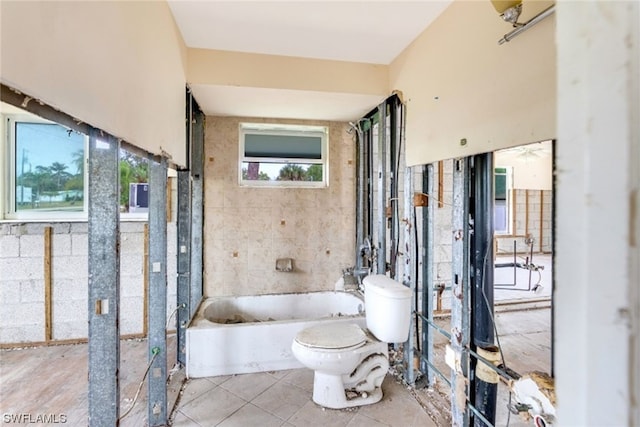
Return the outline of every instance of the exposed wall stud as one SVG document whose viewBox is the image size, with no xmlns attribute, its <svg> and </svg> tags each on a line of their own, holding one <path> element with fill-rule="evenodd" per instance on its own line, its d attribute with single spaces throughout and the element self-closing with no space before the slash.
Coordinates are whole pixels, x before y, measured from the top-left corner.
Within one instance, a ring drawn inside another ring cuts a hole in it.
<svg viewBox="0 0 640 427">
<path fill-rule="evenodd" d="M 438 162 L 438 208 L 443 208 L 444 206 L 443 197 L 444 199 L 444 163 L 442 160 Z"/>
<path fill-rule="evenodd" d="M 204 113 L 198 110 L 193 113 L 193 118 L 191 126 L 191 156 L 190 160 L 192 181 L 191 186 L 191 255 L 190 278 L 190 317 L 195 313 L 202 299 L 203 293 L 203 231 L 204 203 L 203 198 L 204 160 Z"/>
<path fill-rule="evenodd" d="M 142 268 L 143 272 L 143 335 L 146 337 L 148 334 L 148 307 L 149 285 L 149 277 L 148 273 L 149 269 L 149 227 L 148 223 L 143 225 L 143 264 Z"/>
<path fill-rule="evenodd" d="M 469 314 L 470 293 L 469 288 L 469 265 L 468 261 L 469 241 L 469 205 L 470 179 L 468 159 L 459 159 L 454 161 L 453 181 L 452 240 L 452 278 L 453 276 L 451 303 L 451 340 L 450 344 L 454 362 L 451 372 L 451 409 L 453 426 L 461 427 L 469 425 L 469 415 L 467 405 L 467 395 L 469 387 L 468 374 L 468 359 L 464 350 L 469 344 L 470 339 Z"/>
<path fill-rule="evenodd" d="M 88 306 L 89 388 L 88 392 L 89 412 L 88 424 L 92 426 L 113 426 L 118 424 L 120 402 L 119 379 L 119 296 L 119 174 L 119 141 L 112 137 L 103 136 L 91 128 L 89 135 L 89 157 L 88 170 L 89 184 L 88 207 Z M 103 300 L 108 300 L 112 302 L 108 312 L 96 313 L 95 307 Z"/>
<path fill-rule="evenodd" d="M 177 312 L 177 356 L 178 362 L 184 366 L 186 363 L 186 330 L 190 317 L 190 266 L 191 262 L 190 258 L 191 210 L 191 193 L 190 188 L 191 180 L 189 170 L 179 170 L 177 180 L 177 244 L 178 248 L 177 253 L 177 290 L 176 301 L 179 308 Z"/>
<path fill-rule="evenodd" d="M 48 226 L 44 228 L 44 293 L 45 315 L 45 341 L 49 341 L 52 340 L 52 226 Z"/>
<path fill-rule="evenodd" d="M 416 262 L 415 251 L 416 245 L 414 228 L 416 221 L 412 205 L 413 197 L 413 172 L 411 167 L 406 167 L 404 173 L 404 213 L 403 217 L 404 229 L 404 236 L 403 255 L 402 259 L 404 268 L 403 275 L 403 284 L 411 289 L 412 293 L 412 311 L 417 308 L 416 293 L 417 281 L 415 276 L 416 268 Z M 405 373 L 405 379 L 408 384 L 414 384 L 415 380 L 414 364 L 415 350 L 416 348 L 414 335 L 416 332 L 416 325 L 412 315 L 409 331 L 409 336 L 407 341 L 404 346 L 405 353 L 404 354 L 406 370 Z"/>
<path fill-rule="evenodd" d="M 539 223 L 539 252 L 543 254 L 543 235 L 544 227 L 543 223 L 544 217 L 544 191 L 540 189 L 540 200 Z"/>
<path fill-rule="evenodd" d="M 528 239 L 530 237 L 529 234 L 529 190 L 525 190 L 525 235 Z"/>
<path fill-rule="evenodd" d="M 167 424 L 167 396 L 166 381 L 167 353 L 166 349 L 167 287 L 167 237 L 166 206 L 167 165 L 166 160 L 160 162 L 150 161 L 149 188 L 149 262 L 148 335 L 148 356 L 152 374 L 148 379 L 148 426 L 163 426 Z"/>
<path fill-rule="evenodd" d="M 511 212 L 512 218 L 512 228 L 511 233 L 514 237 L 518 234 L 517 229 L 517 220 L 516 222 L 517 214 L 517 192 L 514 188 L 510 190 L 511 194 L 511 200 L 512 208 Z"/>
<path fill-rule="evenodd" d="M 435 378 L 434 371 L 426 361 L 434 363 L 433 357 L 434 335 L 429 324 L 433 322 L 434 268 L 434 251 L 435 247 L 434 243 L 435 223 L 435 203 L 429 203 L 426 209 L 422 209 L 422 310 L 423 316 L 427 318 L 428 322 L 423 319 L 422 326 L 422 355 L 420 367 L 421 372 L 426 374 L 428 385 L 432 387 L 435 383 Z M 433 163 L 422 167 L 422 192 L 426 194 L 432 194 L 434 185 L 434 168 Z M 438 309 L 441 309 L 441 303 Z"/>
<path fill-rule="evenodd" d="M 386 124 L 386 109 L 387 105 L 386 100 L 378 106 L 378 165 L 377 169 L 378 175 L 377 187 L 378 191 L 377 216 L 376 220 L 377 224 L 377 266 L 375 271 L 379 274 L 386 274 L 387 267 L 386 258 L 387 254 L 386 233 L 386 200 L 387 164 L 387 150 L 386 135 L 387 131 Z"/>
</svg>

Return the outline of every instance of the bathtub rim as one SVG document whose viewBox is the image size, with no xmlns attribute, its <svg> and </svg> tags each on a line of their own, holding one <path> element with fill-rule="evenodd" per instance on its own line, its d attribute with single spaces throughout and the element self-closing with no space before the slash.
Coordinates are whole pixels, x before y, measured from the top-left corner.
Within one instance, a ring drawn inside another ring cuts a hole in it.
<svg viewBox="0 0 640 427">
<path fill-rule="evenodd" d="M 339 319 L 360 318 L 365 315 L 364 306 L 364 295 L 359 291 L 327 290 L 321 290 L 317 291 L 285 292 L 254 295 L 213 296 L 202 298 L 186 329 L 199 329 L 215 327 L 239 327 L 256 325 L 261 324 L 270 324 L 287 323 L 321 319 L 329 319 L 334 318 Z M 360 300 L 363 305 L 363 309 L 361 313 L 337 316 L 312 317 L 275 320 L 271 320 L 256 322 L 230 323 L 230 324 L 219 323 L 211 321 L 204 316 L 204 311 L 207 305 L 216 300 L 269 296 L 294 295 L 320 294 L 327 293 L 335 294 L 350 295 Z"/>
</svg>

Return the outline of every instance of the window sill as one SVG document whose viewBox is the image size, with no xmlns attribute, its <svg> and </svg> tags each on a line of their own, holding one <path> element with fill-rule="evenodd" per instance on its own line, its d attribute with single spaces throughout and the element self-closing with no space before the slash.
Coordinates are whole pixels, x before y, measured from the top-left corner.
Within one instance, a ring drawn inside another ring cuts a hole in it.
<svg viewBox="0 0 640 427">
<path fill-rule="evenodd" d="M 49 218 L 42 218 L 38 219 L 34 218 L 25 218 L 21 219 L 0 219 L 0 224 L 14 224 L 37 223 L 86 223 L 88 222 L 87 218 L 57 218 L 53 219 Z M 121 217 L 119 222 L 148 222 L 148 217 Z"/>
</svg>

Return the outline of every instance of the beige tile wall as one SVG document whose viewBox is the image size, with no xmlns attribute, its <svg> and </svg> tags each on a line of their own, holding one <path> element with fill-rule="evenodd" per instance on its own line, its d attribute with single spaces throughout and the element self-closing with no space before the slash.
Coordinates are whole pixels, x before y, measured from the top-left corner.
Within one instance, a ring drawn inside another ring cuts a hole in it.
<svg viewBox="0 0 640 427">
<path fill-rule="evenodd" d="M 332 289 L 341 275 L 342 268 L 354 265 L 355 224 L 355 143 L 347 131 L 347 123 L 224 117 L 207 117 L 205 133 L 204 230 L 204 296 L 269 294 Z M 258 122 L 320 125 L 329 127 L 329 187 L 321 189 L 269 188 L 254 188 L 240 187 L 238 183 L 239 142 L 238 131 L 240 122 Z M 295 271 L 289 273 L 277 272 L 275 266 L 276 258 L 294 258 Z"/>
</svg>

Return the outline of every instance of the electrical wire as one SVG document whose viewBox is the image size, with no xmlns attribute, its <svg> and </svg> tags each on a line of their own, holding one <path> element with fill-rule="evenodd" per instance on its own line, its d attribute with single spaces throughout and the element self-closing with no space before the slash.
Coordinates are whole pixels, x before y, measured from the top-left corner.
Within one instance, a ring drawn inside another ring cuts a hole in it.
<svg viewBox="0 0 640 427">
<path fill-rule="evenodd" d="M 125 418 L 131 411 L 135 405 L 139 396 L 140 392 L 149 372 L 150 369 L 156 357 L 159 353 L 159 351 L 155 351 L 153 355 L 147 366 L 146 370 L 134 396 L 132 403 L 128 410 L 122 415 L 119 417 L 119 421 Z"/>
<path fill-rule="evenodd" d="M 169 322 L 170 324 L 171 319 L 178 310 L 182 308 L 186 308 L 186 304 L 184 303 L 180 303 L 182 304 L 177 305 L 167 319 L 166 325 L 165 328 L 166 330 L 169 326 Z"/>
<path fill-rule="evenodd" d="M 428 197 L 428 198 L 447 206 L 454 207 L 455 207 L 453 204 L 445 202 L 444 201 L 439 199 L 435 196 L 431 194 L 422 192 L 417 192 L 414 194 L 420 194 Z"/>
<path fill-rule="evenodd" d="M 131 405 L 124 414 L 119 417 L 119 420 L 121 420 L 127 416 L 132 410 L 136 403 L 143 385 L 148 375 L 150 369 L 157 356 L 161 351 L 157 348 L 153 348 L 152 351 L 153 354 L 151 359 L 148 364 L 142 379 L 138 386 Z M 166 328 L 168 328 L 170 322 L 175 313 L 180 309 L 186 307 L 186 304 L 182 303 L 177 306 L 172 312 L 167 319 Z"/>
</svg>

